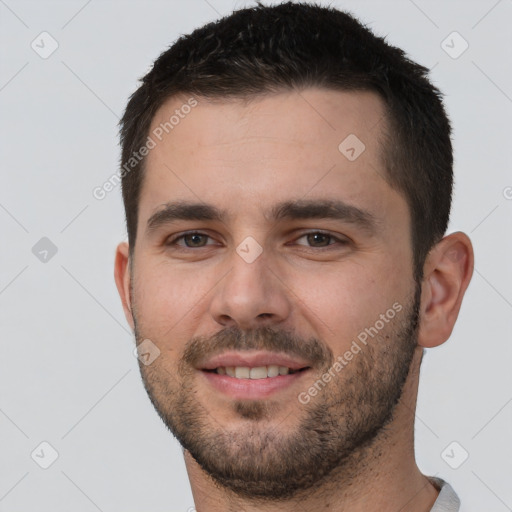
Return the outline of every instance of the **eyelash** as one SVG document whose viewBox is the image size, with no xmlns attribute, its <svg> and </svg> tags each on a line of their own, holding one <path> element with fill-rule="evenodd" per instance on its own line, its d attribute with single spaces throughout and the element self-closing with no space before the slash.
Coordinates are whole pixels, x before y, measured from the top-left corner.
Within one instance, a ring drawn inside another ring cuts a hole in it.
<svg viewBox="0 0 512 512">
<path fill-rule="evenodd" d="M 209 245 L 198 247 L 178 246 L 176 242 L 183 239 L 188 236 L 197 235 L 209 238 L 211 239 L 212 237 L 205 233 L 197 231 L 190 231 L 177 236 L 169 240 L 164 245 L 169 246 L 177 247 L 183 250 L 205 249 Z M 337 245 L 345 246 L 349 244 L 349 240 L 344 240 L 337 237 L 328 232 L 316 230 L 314 231 L 309 231 L 302 234 L 296 240 L 306 237 L 309 235 L 315 235 L 317 234 L 325 236 L 332 240 L 334 240 L 339 244 Z M 321 247 L 305 246 L 310 249 L 323 250 L 329 250 L 332 246 L 337 244 L 328 244 L 327 246 Z"/>
</svg>

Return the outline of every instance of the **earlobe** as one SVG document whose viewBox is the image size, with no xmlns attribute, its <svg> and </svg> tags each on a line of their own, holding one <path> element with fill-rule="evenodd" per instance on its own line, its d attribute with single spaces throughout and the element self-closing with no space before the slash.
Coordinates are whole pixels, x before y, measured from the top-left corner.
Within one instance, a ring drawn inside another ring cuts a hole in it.
<svg viewBox="0 0 512 512">
<path fill-rule="evenodd" d="M 463 297 L 468 286 L 473 272 L 474 256 L 471 240 L 462 232 L 457 232 L 444 237 L 430 252 L 425 261 L 420 310 L 420 324 L 418 338 L 418 345 L 429 348 L 437 346 L 445 342 L 449 337 L 459 313 Z"/>
<path fill-rule="evenodd" d="M 116 284 L 122 303 L 125 315 L 126 318 L 132 330 L 134 329 L 130 293 L 131 276 L 130 271 L 130 266 L 129 245 L 125 242 L 121 242 L 118 246 L 116 250 L 114 274 Z"/>
</svg>

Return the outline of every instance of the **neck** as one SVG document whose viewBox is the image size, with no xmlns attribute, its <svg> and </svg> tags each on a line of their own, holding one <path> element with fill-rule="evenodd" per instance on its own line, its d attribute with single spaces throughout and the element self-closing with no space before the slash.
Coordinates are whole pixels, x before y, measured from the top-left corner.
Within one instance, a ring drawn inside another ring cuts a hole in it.
<svg viewBox="0 0 512 512">
<path fill-rule="evenodd" d="M 251 500 L 239 497 L 230 490 L 222 487 L 206 474 L 189 453 L 185 451 L 185 461 L 197 512 L 255 512 L 263 509 L 269 512 L 284 512 L 302 510 L 328 509 L 332 512 L 361 512 L 374 509 L 384 512 L 429 512 L 438 496 L 438 491 L 418 469 L 414 456 L 414 440 L 413 431 L 421 350 L 417 350 L 411 368 L 415 369 L 408 376 L 401 399 L 395 410 L 393 419 L 370 444 L 351 455 L 351 459 L 331 473 L 314 487 L 287 500 L 275 502 Z"/>
</svg>

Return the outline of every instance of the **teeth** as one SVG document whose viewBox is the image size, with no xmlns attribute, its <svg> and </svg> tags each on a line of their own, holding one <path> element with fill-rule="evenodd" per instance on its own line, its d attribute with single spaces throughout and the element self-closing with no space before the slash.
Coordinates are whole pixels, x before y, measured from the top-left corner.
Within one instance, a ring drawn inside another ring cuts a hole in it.
<svg viewBox="0 0 512 512">
<path fill-rule="evenodd" d="M 278 375 L 279 375 L 279 366 L 275 365 L 269 365 L 268 368 L 268 377 L 274 377 Z"/>
<path fill-rule="evenodd" d="M 258 367 L 252 368 L 250 370 L 250 379 L 258 379 L 267 378 L 267 373 L 268 373 L 266 365 L 262 367 Z"/>
<path fill-rule="evenodd" d="M 235 367 L 235 377 L 241 379 L 246 379 L 250 378 L 250 369 L 247 367 Z"/>
<path fill-rule="evenodd" d="M 286 375 L 290 373 L 290 368 L 276 365 L 267 365 L 269 366 L 252 367 L 254 368 L 244 367 L 218 367 L 215 372 L 221 375 L 226 375 L 240 379 L 263 379 L 269 377 L 275 377 L 279 375 Z"/>
</svg>

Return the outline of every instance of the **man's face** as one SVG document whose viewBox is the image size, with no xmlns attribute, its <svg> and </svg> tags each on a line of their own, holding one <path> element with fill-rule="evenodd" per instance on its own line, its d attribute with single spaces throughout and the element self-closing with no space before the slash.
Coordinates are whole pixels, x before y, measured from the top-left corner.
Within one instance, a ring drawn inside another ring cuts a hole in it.
<svg viewBox="0 0 512 512">
<path fill-rule="evenodd" d="M 383 104 L 375 94 L 310 89 L 299 93 L 286 92 L 249 101 L 201 101 L 149 152 L 140 202 L 138 231 L 132 264 L 131 301 L 137 341 L 150 340 L 161 352 L 150 365 L 140 365 L 145 387 L 159 415 L 197 462 L 218 481 L 242 495 L 272 499 L 310 487 L 338 466 L 350 471 L 351 457 L 382 432 L 402 391 L 415 348 L 418 295 L 412 272 L 409 214 L 405 199 L 382 178 L 387 174 L 381 161 L 379 140 L 384 129 Z M 188 100 L 175 98 L 163 105 L 153 120 L 150 134 Z M 204 206 L 193 215 L 180 219 L 170 207 L 180 201 Z M 303 206 L 325 206 L 325 202 L 342 203 L 338 218 Z M 206 205 L 225 213 L 223 219 L 209 219 Z"/>
</svg>

